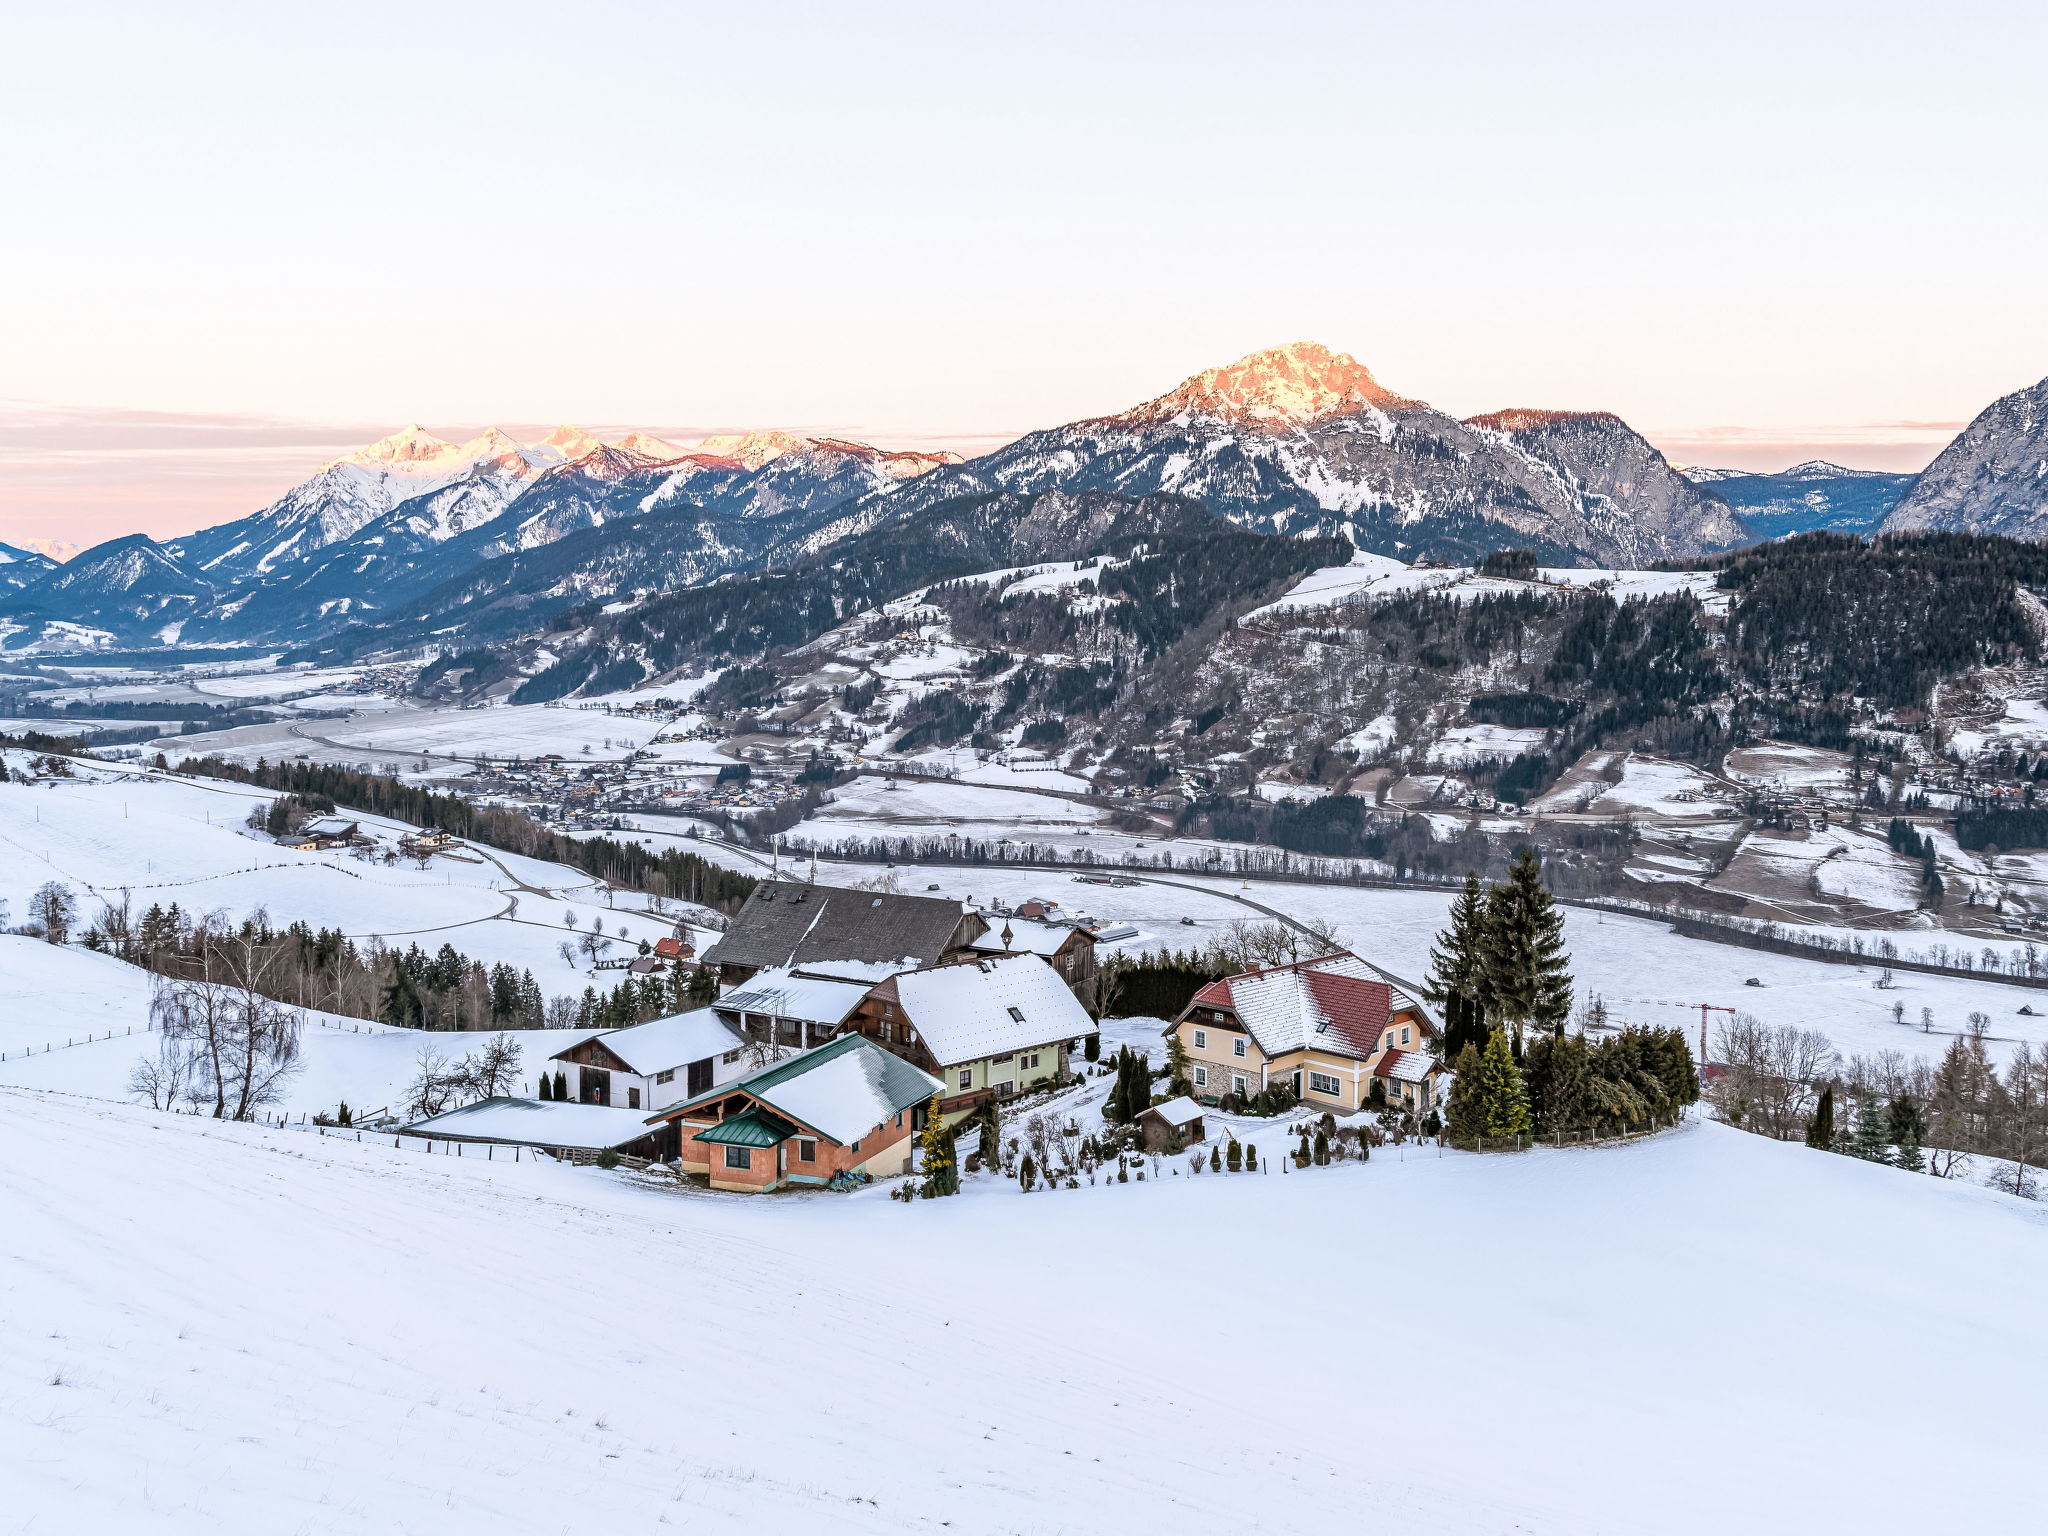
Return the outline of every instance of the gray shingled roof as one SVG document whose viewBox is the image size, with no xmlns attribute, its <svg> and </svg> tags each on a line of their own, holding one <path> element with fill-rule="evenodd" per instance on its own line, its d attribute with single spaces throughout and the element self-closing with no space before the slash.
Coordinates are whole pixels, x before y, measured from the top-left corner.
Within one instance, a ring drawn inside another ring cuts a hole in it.
<svg viewBox="0 0 2048 1536">
<path fill-rule="evenodd" d="M 728 928 L 704 958 L 709 962 L 765 968 L 837 961 L 903 961 L 906 968 L 933 963 L 942 956 L 966 913 L 959 902 L 937 898 L 893 895 L 788 882 L 763 882 L 731 919 Z"/>
</svg>

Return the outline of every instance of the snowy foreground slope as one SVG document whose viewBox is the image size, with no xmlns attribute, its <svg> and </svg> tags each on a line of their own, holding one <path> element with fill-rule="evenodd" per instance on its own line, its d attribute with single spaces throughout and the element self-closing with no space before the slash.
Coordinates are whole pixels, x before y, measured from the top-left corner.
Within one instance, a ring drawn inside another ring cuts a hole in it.
<svg viewBox="0 0 2048 1536">
<path fill-rule="evenodd" d="M 1 1089 L 0 1527 L 10 1531 L 547 1533 L 660 1528 L 770 1532 L 1420 1531 L 1473 1532 L 2014 1530 L 2030 1525 L 2041 1440 L 2028 1371 L 2048 1347 L 2039 1293 L 2048 1229 L 2037 1209 L 2005 1197 L 1698 1125 L 1634 1147 L 1496 1158 L 1395 1156 L 1298 1175 L 1180 1177 L 1030 1195 L 985 1179 L 954 1201 L 725 1197 L 644 1189 L 622 1174 L 440 1156 Z"/>
</svg>

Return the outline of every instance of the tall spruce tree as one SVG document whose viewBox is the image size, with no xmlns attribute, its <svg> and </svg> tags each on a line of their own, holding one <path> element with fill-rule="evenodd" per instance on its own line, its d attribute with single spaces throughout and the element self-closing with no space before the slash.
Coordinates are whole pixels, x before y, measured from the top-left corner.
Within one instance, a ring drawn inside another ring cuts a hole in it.
<svg viewBox="0 0 2048 1536">
<path fill-rule="evenodd" d="M 925 1125 L 920 1135 L 921 1168 L 924 1176 L 922 1193 L 926 1199 L 958 1194 L 959 1186 L 955 1135 L 945 1127 L 939 1108 L 942 1094 L 935 1092 L 927 1107 Z"/>
<path fill-rule="evenodd" d="M 1834 1139 L 1834 1112 L 1832 1087 L 1823 1087 L 1815 1111 L 1807 1120 L 1805 1130 L 1805 1142 L 1808 1147 L 1820 1150 L 1831 1150 Z"/>
<path fill-rule="evenodd" d="M 1424 996 L 1441 1006 L 1444 1037 L 1439 1045 L 1444 1059 L 1456 1061 L 1467 1043 L 1482 1047 L 1486 1037 L 1484 992 L 1488 902 L 1478 874 L 1468 870 L 1463 890 L 1452 902 L 1449 927 L 1439 932 L 1430 953 L 1431 967 Z"/>
<path fill-rule="evenodd" d="M 1490 1137 L 1527 1134 L 1530 1129 L 1530 1111 L 1521 1073 L 1514 1060 L 1505 1030 L 1496 1028 L 1489 1037 L 1480 1064 L 1480 1086 L 1485 1126 L 1483 1134 Z"/>
<path fill-rule="evenodd" d="M 1868 1095 L 1859 1104 L 1852 1150 L 1853 1155 L 1864 1160 L 1887 1164 L 1891 1161 L 1889 1149 L 1889 1119 L 1887 1107 L 1874 1095 Z"/>
<path fill-rule="evenodd" d="M 1508 881 L 1491 889 L 1487 899 L 1484 948 L 1484 989 L 1490 1000 L 1493 1020 L 1512 1026 L 1514 1059 L 1522 1059 L 1524 1026 L 1560 1034 L 1570 1015 L 1573 985 L 1562 943 L 1563 915 L 1542 880 L 1540 864 L 1532 848 L 1524 846 L 1511 862 Z"/>
</svg>

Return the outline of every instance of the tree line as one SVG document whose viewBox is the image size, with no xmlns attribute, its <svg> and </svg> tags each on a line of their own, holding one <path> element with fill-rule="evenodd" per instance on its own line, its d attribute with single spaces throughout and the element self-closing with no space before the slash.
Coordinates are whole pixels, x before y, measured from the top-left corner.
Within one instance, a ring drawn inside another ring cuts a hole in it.
<svg viewBox="0 0 2048 1536">
<path fill-rule="evenodd" d="M 738 910 L 757 884 L 753 876 L 724 868 L 694 853 L 668 848 L 654 853 L 637 841 L 623 842 L 608 837 L 572 838 L 552 831 L 518 811 L 478 805 L 459 795 L 406 784 L 397 778 L 312 762 L 268 763 L 260 758 L 253 767 L 215 756 L 182 760 L 175 771 L 277 790 L 301 797 L 310 807 L 343 807 L 396 819 L 525 856 L 566 865 L 615 885 L 693 903 L 729 914 Z"/>
</svg>

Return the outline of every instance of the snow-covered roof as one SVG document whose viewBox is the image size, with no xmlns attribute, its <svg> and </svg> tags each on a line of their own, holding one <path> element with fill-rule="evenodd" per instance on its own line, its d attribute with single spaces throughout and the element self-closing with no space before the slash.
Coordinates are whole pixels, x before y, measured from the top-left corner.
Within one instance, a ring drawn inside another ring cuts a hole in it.
<svg viewBox="0 0 2048 1536">
<path fill-rule="evenodd" d="M 980 954 L 1035 954 L 1048 957 L 1057 953 L 1072 937 L 1077 930 L 1073 925 L 1047 922 L 1013 917 L 1002 920 L 1002 926 L 991 929 L 972 942 L 970 948 Z M 1006 947 L 1003 937 L 1005 929 L 1012 935 Z"/>
<path fill-rule="evenodd" d="M 1380 1037 L 1391 1014 L 1408 1010 L 1421 1020 L 1426 1032 L 1436 1027 L 1412 988 L 1377 966 L 1345 951 L 1305 961 L 1248 972 L 1209 983 L 1194 995 L 1189 1007 L 1230 1007 L 1268 1057 L 1310 1047 L 1368 1059 L 1384 1047 Z"/>
<path fill-rule="evenodd" d="M 1388 1050 L 1372 1068 L 1372 1075 L 1398 1081 L 1419 1081 L 1429 1076 L 1439 1065 L 1427 1052 Z"/>
<path fill-rule="evenodd" d="M 1097 1027 L 1058 973 L 1038 955 L 1014 955 L 945 966 L 901 975 L 883 984 L 885 997 L 890 990 L 936 1060 L 948 1065 L 1079 1037 L 1093 1032 Z"/>
<path fill-rule="evenodd" d="M 650 1121 L 742 1092 L 779 1113 L 847 1146 L 942 1090 L 941 1081 L 857 1034 L 849 1034 L 762 1068 L 646 1118 Z"/>
<path fill-rule="evenodd" d="M 735 1049 L 744 1044 L 744 1038 L 711 1007 L 706 1007 L 582 1038 L 553 1058 L 561 1059 L 589 1039 L 597 1039 L 636 1074 L 647 1075 L 678 1068 Z"/>
<path fill-rule="evenodd" d="M 337 815 L 325 815 L 308 822 L 302 828 L 301 835 L 320 836 L 340 836 L 357 831 L 359 824 L 356 819 Z"/>
<path fill-rule="evenodd" d="M 1189 1096 L 1182 1095 L 1152 1106 L 1141 1113 L 1158 1116 L 1175 1128 L 1183 1127 L 1200 1118 L 1205 1112 L 1203 1106 Z"/>
<path fill-rule="evenodd" d="M 405 1130 L 423 1136 L 531 1146 L 596 1151 L 628 1145 L 649 1135 L 644 1116 L 638 1111 L 599 1105 L 492 1097 L 414 1123 Z"/>
<path fill-rule="evenodd" d="M 726 1014 L 753 1013 L 838 1026 L 859 1004 L 870 988 L 866 982 L 830 979 L 797 973 L 787 966 L 759 970 L 743 986 L 721 998 L 716 1006 Z"/>
</svg>

